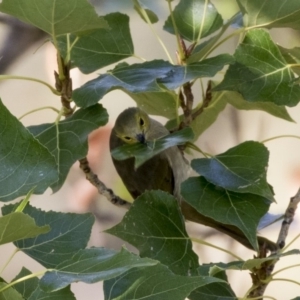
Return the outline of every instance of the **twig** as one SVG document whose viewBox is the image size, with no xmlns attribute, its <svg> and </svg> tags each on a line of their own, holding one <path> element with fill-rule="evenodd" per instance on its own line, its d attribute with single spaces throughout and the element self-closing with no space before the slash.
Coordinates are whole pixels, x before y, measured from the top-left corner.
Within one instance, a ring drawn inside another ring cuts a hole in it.
<svg viewBox="0 0 300 300">
<path fill-rule="evenodd" d="M 208 106 L 212 99 L 212 91 L 211 93 L 212 88 L 212 84 L 211 80 L 209 80 L 207 86 L 205 97 L 203 101 L 203 102 L 202 106 L 198 109 L 192 114 L 192 118 L 193 120 L 198 116 L 203 113 L 204 109 Z"/>
<path fill-rule="evenodd" d="M 267 261 L 262 264 L 260 268 L 256 268 L 252 270 L 251 277 L 252 277 L 253 287 L 250 292 L 248 296 L 250 298 L 261 297 L 264 293 L 266 288 L 271 280 L 271 275 L 274 269 L 276 263 L 278 259 Z M 294 218 L 295 213 L 297 206 L 300 201 L 300 187 L 295 196 L 291 198 L 288 207 L 287 207 L 277 241 L 278 251 L 282 249 L 285 245 L 285 243 L 288 233 L 289 228 Z M 262 258 L 266 257 L 266 251 L 262 248 L 260 251 L 258 258 Z"/>
<path fill-rule="evenodd" d="M 285 242 L 288 234 L 289 228 L 294 218 L 295 212 L 300 201 L 300 187 L 299 189 L 295 196 L 290 199 L 290 202 L 286 210 L 279 235 L 278 237 L 277 244 L 280 249 L 281 249 L 285 246 Z"/>
<path fill-rule="evenodd" d="M 80 167 L 85 174 L 88 181 L 97 188 L 99 194 L 100 194 L 107 198 L 108 201 L 117 206 L 121 206 L 125 208 L 129 208 L 131 205 L 130 203 L 124 200 L 118 196 L 114 194 L 112 190 L 106 187 L 104 183 L 100 181 L 97 175 L 93 173 L 89 165 L 87 158 L 84 158 L 80 160 L 79 159 Z"/>
</svg>

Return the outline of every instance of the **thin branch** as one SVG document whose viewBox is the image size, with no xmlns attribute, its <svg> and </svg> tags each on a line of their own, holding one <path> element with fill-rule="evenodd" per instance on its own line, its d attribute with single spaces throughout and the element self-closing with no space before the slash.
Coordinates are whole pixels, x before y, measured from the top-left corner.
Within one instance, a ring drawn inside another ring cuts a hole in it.
<svg viewBox="0 0 300 300">
<path fill-rule="evenodd" d="M 266 262 L 262 264 L 260 268 L 254 268 L 251 274 L 253 285 L 254 288 L 251 291 L 248 296 L 250 298 L 261 297 L 264 293 L 266 288 L 273 278 L 272 277 L 272 273 L 276 263 L 277 263 L 278 259 L 274 259 Z M 297 206 L 300 201 L 300 187 L 295 196 L 291 198 L 288 206 L 286 210 L 282 224 L 281 230 L 280 230 L 277 242 L 278 249 L 277 252 L 282 251 L 281 249 L 285 246 L 285 242 L 287 237 L 289 228 L 294 218 L 295 213 Z M 265 249 L 260 249 L 260 252 L 258 258 L 262 258 L 266 257 Z"/>
<path fill-rule="evenodd" d="M 295 212 L 300 201 L 300 187 L 299 189 L 295 196 L 290 199 L 290 202 L 286 210 L 282 224 L 280 232 L 278 237 L 277 244 L 280 249 L 284 248 L 286 239 L 288 234 L 289 228 L 294 218 Z"/>
<path fill-rule="evenodd" d="M 80 167 L 85 174 L 88 181 L 97 188 L 99 194 L 103 195 L 108 201 L 117 206 L 121 206 L 125 208 L 129 209 L 131 205 L 130 203 L 122 199 L 116 195 L 114 193 L 111 189 L 107 188 L 105 184 L 99 180 L 98 175 L 94 174 L 89 165 L 87 158 L 84 158 L 80 160 L 79 159 Z"/>
</svg>

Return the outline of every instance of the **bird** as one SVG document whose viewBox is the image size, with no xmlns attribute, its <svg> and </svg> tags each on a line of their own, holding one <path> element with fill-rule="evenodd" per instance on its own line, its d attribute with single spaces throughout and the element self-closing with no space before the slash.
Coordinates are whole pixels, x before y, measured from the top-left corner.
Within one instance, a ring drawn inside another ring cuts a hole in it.
<svg viewBox="0 0 300 300">
<path fill-rule="evenodd" d="M 112 157 L 113 163 L 126 188 L 134 199 L 141 195 L 147 190 L 161 190 L 172 194 L 179 201 L 182 213 L 186 220 L 208 226 L 228 235 L 250 249 L 254 250 L 253 247 L 241 230 L 233 225 L 223 224 L 213 219 L 203 215 L 185 201 L 180 193 L 180 189 L 181 183 L 189 177 L 189 165 L 182 152 L 176 145 L 165 150 L 154 156 L 137 168 L 135 168 L 134 161 L 134 156 L 124 160 L 117 160 Z M 131 107 L 126 109 L 118 116 L 116 120 L 110 136 L 110 152 L 123 145 L 140 143 L 145 144 L 167 135 L 170 133 L 161 123 L 153 119 L 144 111 L 140 108 L 136 107 Z M 277 249 L 277 245 L 273 242 L 263 237 L 258 236 L 258 245 L 274 253 Z"/>
</svg>

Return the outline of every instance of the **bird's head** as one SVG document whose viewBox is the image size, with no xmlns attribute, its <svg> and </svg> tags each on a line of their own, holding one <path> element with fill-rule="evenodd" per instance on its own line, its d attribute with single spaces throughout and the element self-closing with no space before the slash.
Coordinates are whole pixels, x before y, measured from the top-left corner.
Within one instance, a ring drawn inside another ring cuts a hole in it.
<svg viewBox="0 0 300 300">
<path fill-rule="evenodd" d="M 114 127 L 114 131 L 117 137 L 121 139 L 124 142 L 128 144 L 141 143 L 145 143 L 146 139 L 145 137 L 150 127 L 150 120 L 148 115 L 142 110 L 139 108 L 133 107 L 125 110 L 119 115 L 117 119 Z"/>
</svg>

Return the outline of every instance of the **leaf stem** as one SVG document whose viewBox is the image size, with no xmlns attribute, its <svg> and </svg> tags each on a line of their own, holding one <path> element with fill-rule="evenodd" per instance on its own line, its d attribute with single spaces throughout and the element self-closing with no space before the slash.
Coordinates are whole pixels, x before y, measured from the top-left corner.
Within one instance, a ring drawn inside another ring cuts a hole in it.
<svg viewBox="0 0 300 300">
<path fill-rule="evenodd" d="M 1 289 L 0 288 L 0 293 L 14 285 L 20 282 L 22 282 L 32 278 L 40 276 L 44 274 L 48 271 L 52 271 L 52 269 L 47 269 L 45 270 L 28 275 L 18 279 L 8 284 Z"/>
<path fill-rule="evenodd" d="M 33 194 L 34 190 L 36 187 L 36 186 L 34 187 L 28 192 L 26 196 L 21 202 L 15 210 L 15 212 L 22 212 L 26 206 L 29 201 L 32 194 Z"/>
<path fill-rule="evenodd" d="M 60 94 L 56 89 L 46 82 L 43 81 L 35 78 L 27 77 L 23 76 L 9 75 L 0 75 L 0 80 L 15 79 L 22 80 L 26 80 L 40 83 L 46 86 L 50 89 L 52 93 L 59 96 Z"/>
<path fill-rule="evenodd" d="M 197 39 L 197 44 L 200 41 L 204 25 L 206 13 L 207 12 L 208 0 L 205 0 L 205 2 L 203 14 L 202 21 L 201 19 L 201 24 L 199 32 Z"/>
<path fill-rule="evenodd" d="M 141 7 L 141 11 L 140 11 L 147 22 L 153 34 L 156 38 L 160 44 L 167 56 L 170 63 L 174 64 L 174 63 L 165 45 L 155 30 L 145 10 Z"/>
<path fill-rule="evenodd" d="M 283 252 L 291 246 L 300 236 L 300 234 L 298 234 L 295 238 L 282 249 L 281 252 Z"/>
<path fill-rule="evenodd" d="M 265 143 L 276 139 L 283 138 L 293 138 L 300 139 L 300 136 L 292 135 L 281 135 L 277 136 L 270 138 L 264 140 L 259 143 Z"/>
<path fill-rule="evenodd" d="M 1 275 L 2 273 L 11 261 L 12 260 L 14 256 L 19 250 L 20 249 L 16 248 L 14 250 L 7 261 L 6 262 L 2 268 L 0 272 Z"/>
<path fill-rule="evenodd" d="M 300 282 L 295 281 L 295 280 L 284 278 L 272 278 L 271 281 L 284 281 L 288 282 L 293 283 L 300 286 Z"/>
<path fill-rule="evenodd" d="M 43 110 L 48 109 L 50 109 L 58 113 L 59 113 L 59 110 L 57 108 L 49 106 L 44 106 L 46 107 L 41 107 L 30 111 L 24 114 L 17 119 L 20 120 L 26 116 L 32 113 Z"/>
<path fill-rule="evenodd" d="M 167 0 L 168 4 L 168 6 L 172 22 L 173 27 L 175 32 L 177 43 L 178 50 L 179 52 L 179 56 L 181 60 L 181 61 L 185 59 L 185 55 L 182 48 L 180 40 L 180 38 L 177 26 L 174 18 L 173 11 L 171 3 L 172 0 Z"/>
<path fill-rule="evenodd" d="M 238 256 L 230 251 L 214 245 L 203 240 L 191 237 L 190 236 L 191 241 L 201 244 L 211 247 L 226 253 L 232 256 L 240 261 L 243 261 L 243 259 Z"/>
<path fill-rule="evenodd" d="M 294 265 L 290 265 L 292 266 L 285 267 L 279 270 L 278 270 L 271 275 L 274 276 L 279 273 L 286 270 L 296 267 L 300 267 L 300 264 L 296 264 Z"/>
</svg>

